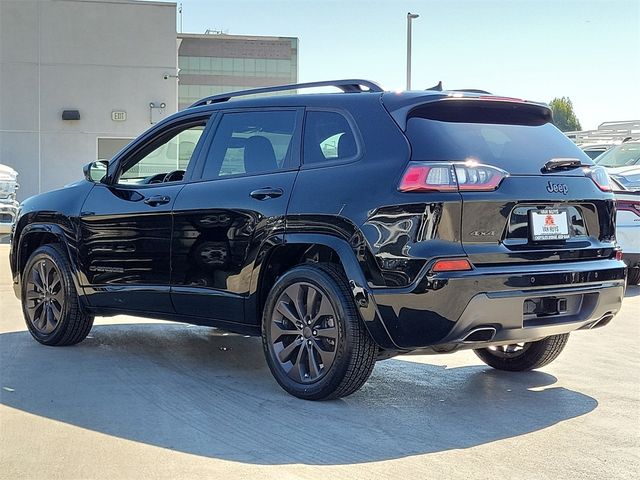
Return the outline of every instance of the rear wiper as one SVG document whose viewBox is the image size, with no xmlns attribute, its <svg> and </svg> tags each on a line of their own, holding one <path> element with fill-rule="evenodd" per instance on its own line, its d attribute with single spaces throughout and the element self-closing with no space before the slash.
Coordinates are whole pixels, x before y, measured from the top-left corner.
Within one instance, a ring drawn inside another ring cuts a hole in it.
<svg viewBox="0 0 640 480">
<path fill-rule="evenodd" d="M 545 164 L 541 170 L 543 173 L 547 172 L 551 172 L 561 170 L 569 170 L 582 167 L 587 167 L 591 166 L 582 164 L 580 160 L 576 158 L 554 158 L 545 163 Z"/>
</svg>

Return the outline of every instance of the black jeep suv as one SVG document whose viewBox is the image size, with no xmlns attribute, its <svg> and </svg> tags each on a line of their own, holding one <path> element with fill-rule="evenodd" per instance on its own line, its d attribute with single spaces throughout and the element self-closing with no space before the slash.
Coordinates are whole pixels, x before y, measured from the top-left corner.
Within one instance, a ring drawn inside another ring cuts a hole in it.
<svg viewBox="0 0 640 480">
<path fill-rule="evenodd" d="M 362 79 L 257 89 L 209 97 L 153 126 L 108 162 L 96 162 L 85 167 L 86 180 L 24 201 L 15 226 L 10 258 L 17 296 L 21 297 L 27 325 L 35 340 L 46 345 L 72 345 L 85 339 L 96 315 L 130 314 L 219 327 L 236 333 L 261 335 L 267 362 L 278 383 L 288 392 L 306 400 L 347 396 L 363 386 L 378 359 L 411 352 L 443 353 L 472 348 L 490 367 L 517 372 L 542 367 L 558 356 L 572 331 L 606 325 L 619 310 L 625 287 L 625 267 L 615 243 L 615 206 L 607 174 L 551 124 L 551 112 L 546 105 L 474 91 L 438 91 L 384 92 L 377 84 Z M 331 85 L 343 92 L 236 98 L 246 95 Z"/>
</svg>

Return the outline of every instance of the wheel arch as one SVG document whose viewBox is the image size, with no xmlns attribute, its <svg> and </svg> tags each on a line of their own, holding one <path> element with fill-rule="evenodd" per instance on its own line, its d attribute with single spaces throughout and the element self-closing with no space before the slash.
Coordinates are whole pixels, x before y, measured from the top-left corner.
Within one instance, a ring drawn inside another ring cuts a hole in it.
<svg viewBox="0 0 640 480">
<path fill-rule="evenodd" d="M 65 231 L 61 225 L 50 223 L 33 223 L 24 227 L 17 241 L 15 260 L 14 259 L 16 276 L 14 279 L 14 288 L 18 297 L 21 297 L 21 282 L 22 274 L 28 260 L 35 250 L 44 245 L 51 244 L 57 244 L 61 246 L 64 253 L 66 254 L 72 269 L 72 275 L 76 289 L 79 294 L 82 292 L 77 275 L 77 265 L 74 257 L 71 253 L 71 249 L 68 240 L 69 233 Z"/>
<path fill-rule="evenodd" d="M 270 245 L 264 249 L 258 257 L 262 259 L 252 275 L 250 297 L 245 314 L 249 317 L 261 321 L 264 302 L 272 286 L 280 275 L 294 266 L 307 262 L 326 262 L 336 264 L 344 273 L 356 306 L 365 325 L 374 340 L 383 348 L 393 349 L 397 347 L 393 342 L 381 318 L 364 273 L 351 245 L 346 240 L 331 235 L 310 233 L 293 233 L 284 235 L 279 243 Z"/>
</svg>

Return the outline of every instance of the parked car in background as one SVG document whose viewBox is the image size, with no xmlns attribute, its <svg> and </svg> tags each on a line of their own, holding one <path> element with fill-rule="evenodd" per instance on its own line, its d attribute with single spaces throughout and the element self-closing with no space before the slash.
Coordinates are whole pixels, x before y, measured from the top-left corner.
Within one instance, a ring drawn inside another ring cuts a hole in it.
<svg viewBox="0 0 640 480">
<path fill-rule="evenodd" d="M 592 160 L 595 159 L 614 146 L 613 144 L 585 144 L 580 146 L 584 153 L 588 155 Z"/>
<path fill-rule="evenodd" d="M 635 166 L 621 167 L 617 169 L 615 173 L 611 173 L 610 176 L 625 188 L 625 190 L 634 191 L 640 191 L 640 164 Z"/>
<path fill-rule="evenodd" d="M 640 164 L 640 141 L 628 141 L 626 142 L 611 148 L 603 153 L 594 160 L 596 164 L 607 168 L 610 175 L 613 174 L 623 173 L 627 169 Z"/>
<path fill-rule="evenodd" d="M 0 164 L 0 238 L 11 233 L 12 226 L 16 217 L 19 205 L 16 199 L 16 192 L 18 188 L 17 178 L 18 174 L 15 170 L 8 166 Z"/>
<path fill-rule="evenodd" d="M 628 266 L 628 284 L 635 285 L 640 283 L 640 191 L 630 191 L 613 176 L 612 181 L 616 198 L 617 209 L 616 220 L 616 235 L 617 241 L 623 252 L 623 260 Z"/>
</svg>

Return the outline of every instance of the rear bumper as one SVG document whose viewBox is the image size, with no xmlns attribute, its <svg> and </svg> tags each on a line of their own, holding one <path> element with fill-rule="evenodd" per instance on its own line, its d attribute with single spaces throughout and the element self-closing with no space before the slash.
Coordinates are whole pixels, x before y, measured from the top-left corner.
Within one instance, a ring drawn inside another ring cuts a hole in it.
<svg viewBox="0 0 640 480">
<path fill-rule="evenodd" d="M 427 275 L 413 288 L 400 291 L 388 289 L 372 291 L 378 312 L 393 342 L 400 350 L 429 349 L 436 351 L 450 351 L 462 348 L 478 348 L 497 344 L 536 340 L 547 336 L 604 325 L 618 312 L 624 295 L 625 283 L 625 264 L 612 259 L 583 262 L 524 266 L 483 267 L 467 272 Z M 525 313 L 525 303 L 553 300 L 562 298 L 566 306 L 561 312 Z"/>
<path fill-rule="evenodd" d="M 533 290 L 526 292 L 501 292 L 493 294 L 481 294 L 474 296 L 448 336 L 442 340 L 443 344 L 453 346 L 463 345 L 469 348 L 476 348 L 487 344 L 514 343 L 539 339 L 552 335 L 567 333 L 579 329 L 588 329 L 607 324 L 618 311 L 624 294 L 624 285 L 616 281 L 600 285 L 575 289 L 569 288 Z M 524 302 L 532 297 L 539 298 L 577 298 L 581 303 L 574 314 L 553 315 L 538 317 L 515 313 L 522 312 Z M 489 340 L 478 340 L 489 337 Z"/>
</svg>

